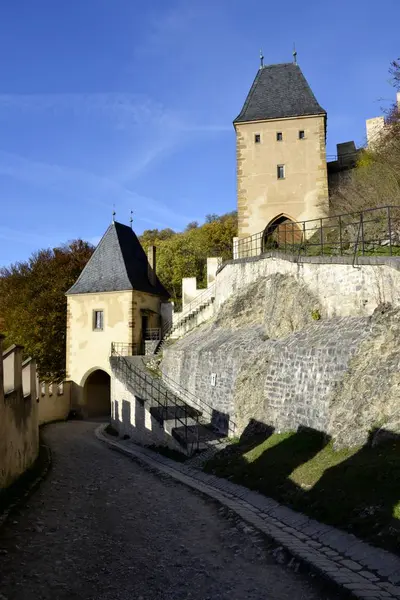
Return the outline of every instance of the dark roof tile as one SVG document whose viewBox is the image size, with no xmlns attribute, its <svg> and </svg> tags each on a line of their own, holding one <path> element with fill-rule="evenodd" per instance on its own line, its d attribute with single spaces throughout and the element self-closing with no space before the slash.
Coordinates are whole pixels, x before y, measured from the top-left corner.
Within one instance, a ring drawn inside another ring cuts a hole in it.
<svg viewBox="0 0 400 600">
<path fill-rule="evenodd" d="M 137 237 L 130 227 L 117 222 L 111 224 L 102 238 L 93 254 L 74 285 L 68 290 L 67 294 L 77 294 L 103 292 L 135 290 L 168 297 L 170 295 L 158 279 L 154 287 L 150 282 L 148 276 L 148 262 L 146 254 Z"/>
<path fill-rule="evenodd" d="M 291 63 L 280 64 L 265 66 L 259 69 L 241 112 L 234 122 L 235 123 L 303 116 L 326 114 L 325 110 L 319 105 L 311 89 L 297 64 Z"/>
</svg>

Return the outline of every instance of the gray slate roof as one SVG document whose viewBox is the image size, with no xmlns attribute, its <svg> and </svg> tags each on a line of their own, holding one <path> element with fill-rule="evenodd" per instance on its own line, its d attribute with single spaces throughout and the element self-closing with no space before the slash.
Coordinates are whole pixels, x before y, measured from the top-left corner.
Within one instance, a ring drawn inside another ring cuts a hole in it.
<svg viewBox="0 0 400 600">
<path fill-rule="evenodd" d="M 298 65 L 293 63 L 286 63 L 264 66 L 259 69 L 241 112 L 234 122 L 235 123 L 303 116 L 326 114 L 326 112 L 318 103 Z"/>
<path fill-rule="evenodd" d="M 100 292 L 136 290 L 162 296 L 168 298 L 169 294 L 157 278 L 156 286 L 152 285 L 148 278 L 148 262 L 146 254 L 137 237 L 130 227 L 117 222 L 111 224 L 102 238 L 93 254 L 74 285 L 68 290 L 67 295 Z"/>
</svg>

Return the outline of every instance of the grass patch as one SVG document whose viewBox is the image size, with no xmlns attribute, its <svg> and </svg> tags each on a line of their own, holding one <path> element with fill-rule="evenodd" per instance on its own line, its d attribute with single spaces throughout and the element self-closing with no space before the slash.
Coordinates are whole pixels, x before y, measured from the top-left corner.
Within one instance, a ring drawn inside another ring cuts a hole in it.
<svg viewBox="0 0 400 600">
<path fill-rule="evenodd" d="M 353 533 L 366 540 L 400 554 L 400 439 L 388 439 L 384 444 L 374 447 L 370 445 L 336 451 L 331 441 L 321 433 L 311 430 L 303 429 L 296 432 L 273 434 L 262 441 L 249 439 L 232 444 L 213 457 L 204 467 L 206 471 L 241 484 L 258 491 L 321 521 Z"/>
</svg>

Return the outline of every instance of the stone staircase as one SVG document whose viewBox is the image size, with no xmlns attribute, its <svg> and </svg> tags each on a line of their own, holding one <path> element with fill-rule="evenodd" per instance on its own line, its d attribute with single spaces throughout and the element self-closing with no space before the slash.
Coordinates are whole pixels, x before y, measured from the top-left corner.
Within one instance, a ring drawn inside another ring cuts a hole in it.
<svg viewBox="0 0 400 600">
<path fill-rule="evenodd" d="M 124 385 L 143 405 L 150 415 L 177 444 L 182 452 L 189 456 L 193 456 L 220 444 L 227 437 L 225 433 L 218 432 L 211 423 L 209 408 L 198 401 L 198 408 L 186 401 L 174 391 L 159 377 L 149 371 L 146 367 L 146 356 L 127 356 L 117 355 L 113 350 L 110 362 L 113 370 L 118 374 L 119 378 L 123 377 Z"/>
<path fill-rule="evenodd" d="M 215 302 L 215 284 L 212 284 L 184 308 L 181 313 L 176 313 L 176 321 L 167 325 L 163 331 L 162 338 L 155 351 L 155 355 L 162 352 L 167 342 L 173 339 L 180 337 L 209 318 L 207 310 Z"/>
</svg>

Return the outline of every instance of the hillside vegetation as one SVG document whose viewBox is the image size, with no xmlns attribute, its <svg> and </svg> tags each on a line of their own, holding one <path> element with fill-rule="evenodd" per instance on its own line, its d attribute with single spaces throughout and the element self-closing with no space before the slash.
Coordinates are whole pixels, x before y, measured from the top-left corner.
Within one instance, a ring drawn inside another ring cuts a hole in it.
<svg viewBox="0 0 400 600">
<path fill-rule="evenodd" d="M 65 378 L 65 358 L 67 301 L 65 293 L 74 283 L 94 251 L 93 245 L 81 240 L 76 240 L 56 248 L 38 250 L 27 260 L 0 269 L 0 332 L 6 335 L 4 346 L 19 344 L 24 346 L 26 356 L 33 356 L 36 360 L 40 377 L 44 380 L 57 381 Z M 145 249 L 151 244 L 156 244 L 158 253 L 158 275 L 179 307 L 181 297 L 181 281 L 183 277 L 196 276 L 200 284 L 205 285 L 206 271 L 205 266 L 207 256 L 221 256 L 225 259 L 232 257 L 232 239 L 237 233 L 237 213 L 230 213 L 222 216 L 209 215 L 204 226 L 191 222 L 183 233 L 176 233 L 170 229 L 145 231 L 140 239 Z"/>
<path fill-rule="evenodd" d="M 215 215 L 207 215 L 205 225 L 199 226 L 197 222 L 189 223 L 184 232 L 177 233 L 170 229 L 157 230 L 145 230 L 139 238 L 144 249 L 153 244 L 157 246 L 157 273 L 160 279 L 170 293 L 177 307 L 180 307 L 182 277 L 197 277 L 199 287 L 206 287 L 206 257 L 219 256 L 224 260 L 232 258 L 232 240 L 237 234 L 237 212 L 232 212 L 221 216 Z"/>
<path fill-rule="evenodd" d="M 330 197 L 330 215 L 344 214 L 388 205 L 400 206 L 400 113 L 398 104 L 394 103 L 386 112 L 385 127 L 383 135 L 374 140 L 373 146 L 363 151 L 360 156 L 357 167 L 344 177 L 341 183 Z M 400 91 L 400 59 L 392 62 L 390 69 L 391 80 L 395 89 Z"/>
</svg>

